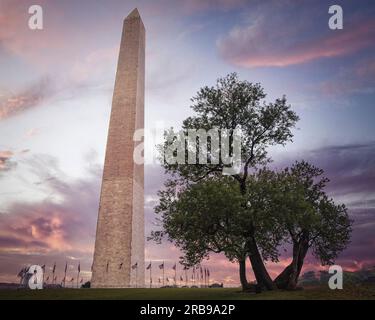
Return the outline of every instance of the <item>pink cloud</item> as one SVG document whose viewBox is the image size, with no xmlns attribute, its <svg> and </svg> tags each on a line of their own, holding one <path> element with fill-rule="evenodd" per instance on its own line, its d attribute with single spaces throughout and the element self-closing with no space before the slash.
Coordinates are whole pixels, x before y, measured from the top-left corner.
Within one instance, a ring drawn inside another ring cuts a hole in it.
<svg viewBox="0 0 375 320">
<path fill-rule="evenodd" d="M 220 55 L 228 62 L 237 66 L 246 67 L 282 67 L 290 65 L 300 64 L 323 58 L 330 58 L 350 54 L 373 45 L 373 40 L 375 37 L 375 21 L 366 21 L 352 25 L 348 25 L 342 30 L 336 31 L 332 31 L 321 37 L 316 37 L 312 39 L 305 39 L 303 33 L 297 34 L 283 30 L 277 30 L 277 26 L 273 25 L 269 26 L 265 18 L 259 18 L 254 24 L 244 27 L 237 27 L 231 30 L 231 32 L 218 40 L 217 45 Z"/>
<path fill-rule="evenodd" d="M 145 13 L 153 15 L 169 15 L 173 14 L 184 15 L 192 15 L 203 12 L 219 10 L 220 11 L 228 11 L 234 9 L 239 8 L 245 5 L 247 1 L 245 0 L 192 0 L 175 2 L 167 0 L 158 0 L 160 1 L 146 2 L 144 8 Z M 143 10 L 141 10 L 142 15 Z"/>
<path fill-rule="evenodd" d="M 14 154 L 12 151 L 8 150 L 3 150 L 5 151 L 0 151 L 0 172 L 3 171 L 9 170 L 12 164 L 10 161 L 10 160 Z"/>
<path fill-rule="evenodd" d="M 60 261 L 60 265 L 66 260 L 81 259 L 85 266 L 81 269 L 86 272 L 90 270 L 94 242 L 101 173 L 96 166 L 90 168 L 85 179 L 68 180 L 64 174 L 64 180 L 58 175 L 51 177 L 51 172 L 60 172 L 54 159 L 46 156 L 34 156 L 34 160 L 29 162 L 40 181 L 34 184 L 36 189 L 42 187 L 54 198 L 48 197 L 43 201 L 27 202 L 20 200 L 9 205 L 6 213 L 0 214 L 0 258 L 2 262 L 0 266 L 0 279 L 4 274 L 17 273 L 21 266 L 30 263 L 45 264 L 51 265 L 56 260 Z M 7 156 L 11 153 L 7 152 L 2 155 Z"/>
<path fill-rule="evenodd" d="M 17 94 L 6 97 L 2 102 L 0 100 L 0 120 L 2 120 L 18 114 L 24 111 L 35 107 L 39 105 L 44 101 L 46 97 L 50 95 L 52 91 L 49 79 L 43 78 Z"/>
<path fill-rule="evenodd" d="M 320 84 L 320 88 L 321 92 L 325 94 L 330 96 L 339 95 L 347 95 L 353 93 L 373 93 L 375 90 L 375 64 L 374 60 L 364 59 L 353 65 L 342 67 L 339 73 L 333 75 L 331 79 L 326 80 Z"/>
<path fill-rule="evenodd" d="M 211 10 L 219 10 L 226 11 L 243 6 L 245 3 L 246 5 L 246 0 L 192 0 L 188 1 L 184 1 L 183 6 L 188 13 L 193 13 Z"/>
</svg>

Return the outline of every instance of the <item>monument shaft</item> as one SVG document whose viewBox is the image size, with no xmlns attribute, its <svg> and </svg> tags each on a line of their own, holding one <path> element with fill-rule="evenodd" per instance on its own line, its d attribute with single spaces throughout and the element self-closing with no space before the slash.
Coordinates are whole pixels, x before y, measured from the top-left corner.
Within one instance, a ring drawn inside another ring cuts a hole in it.
<svg viewBox="0 0 375 320">
<path fill-rule="evenodd" d="M 144 171 L 143 164 L 136 164 L 133 159 L 134 148 L 141 142 L 134 142 L 133 137 L 135 130 L 144 128 L 144 94 L 145 60 L 145 28 L 136 8 L 124 21 L 115 83 L 110 120 L 99 207 L 91 285 L 93 288 L 144 286 Z"/>
</svg>

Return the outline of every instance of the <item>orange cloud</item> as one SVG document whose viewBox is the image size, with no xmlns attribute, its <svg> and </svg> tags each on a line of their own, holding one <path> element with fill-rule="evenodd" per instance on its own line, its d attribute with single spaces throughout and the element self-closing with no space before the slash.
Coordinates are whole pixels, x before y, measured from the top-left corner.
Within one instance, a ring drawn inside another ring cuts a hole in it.
<svg viewBox="0 0 375 320">
<path fill-rule="evenodd" d="M 0 102 L 0 120 L 2 120 L 18 114 L 21 112 L 40 105 L 43 100 L 51 93 L 50 83 L 48 79 L 42 79 L 25 90 L 15 95 L 10 96 L 4 99 L 3 102 Z"/>
<path fill-rule="evenodd" d="M 9 162 L 10 158 L 13 156 L 13 152 L 9 150 L 4 150 L 6 151 L 0 151 L 0 171 L 2 171 L 9 170 L 9 169 L 11 165 Z"/>
</svg>

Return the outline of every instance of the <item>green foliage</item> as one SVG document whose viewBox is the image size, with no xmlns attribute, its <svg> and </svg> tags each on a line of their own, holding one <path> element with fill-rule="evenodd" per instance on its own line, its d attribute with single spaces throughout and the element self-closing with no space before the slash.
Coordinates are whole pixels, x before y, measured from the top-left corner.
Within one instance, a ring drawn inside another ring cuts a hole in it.
<svg viewBox="0 0 375 320">
<path fill-rule="evenodd" d="M 248 250 L 247 243 L 250 235 L 254 235 L 264 260 L 278 261 L 280 245 L 284 242 L 298 243 L 304 239 L 307 243 L 307 248 L 312 246 L 313 254 L 324 264 L 331 264 L 341 251 L 345 249 L 350 239 L 351 223 L 344 205 L 337 205 L 327 197 L 323 189 L 328 180 L 321 176 L 324 172 L 306 162 L 302 161 L 280 172 L 276 172 L 266 169 L 259 170 L 248 177 L 246 184 L 246 194 L 242 194 L 236 182 L 229 177 L 213 178 L 202 180 L 194 184 L 178 185 L 175 180 L 169 180 L 166 184 L 166 189 L 159 192 L 159 204 L 154 210 L 161 215 L 163 230 L 152 233 L 152 238 L 160 242 L 164 235 L 184 251 L 183 263 L 190 265 L 197 264 L 211 252 L 224 252 L 230 261 L 246 257 Z M 176 196 L 176 188 L 181 189 Z"/>
<path fill-rule="evenodd" d="M 152 232 L 152 239 L 159 241 L 165 235 L 185 252 L 184 263 L 191 265 L 197 264 L 211 252 L 224 252 L 230 261 L 246 258 L 249 250 L 247 246 L 250 228 L 254 233 L 264 258 L 277 262 L 278 254 L 278 247 L 285 233 L 280 226 L 276 212 L 274 197 L 280 197 L 280 192 L 277 187 L 277 174 L 271 171 L 263 169 L 249 176 L 247 183 L 248 187 L 245 196 L 241 193 L 237 183 L 229 177 L 223 177 L 219 179 L 206 179 L 194 184 L 190 184 L 176 196 L 175 192 L 176 184 L 169 179 L 165 190 L 159 192 L 159 203 L 154 212 L 161 214 L 163 231 Z"/>
<path fill-rule="evenodd" d="M 349 218 L 345 206 L 335 204 L 323 191 L 329 179 L 322 177 L 323 171 L 304 161 L 297 162 L 291 167 L 279 172 L 259 168 L 270 161 L 267 152 L 267 147 L 275 145 L 284 145 L 293 138 L 292 130 L 299 118 L 287 103 L 285 97 L 276 99 L 274 103 L 264 103 L 265 93 L 260 84 L 253 84 L 247 81 L 240 81 L 234 72 L 225 77 L 217 80 L 216 86 L 201 88 L 193 98 L 191 107 L 196 114 L 183 121 L 182 134 L 186 134 L 189 129 L 230 129 L 229 138 L 232 142 L 234 129 L 240 128 L 242 135 L 241 153 L 242 167 L 240 173 L 232 176 L 222 176 L 222 170 L 226 165 L 214 157 L 214 149 L 208 137 L 208 162 L 204 164 L 170 164 L 163 162 L 166 173 L 170 174 L 171 179 L 166 182 L 164 190 L 159 191 L 159 203 L 154 210 L 160 215 L 162 230 L 152 232 L 150 238 L 159 242 L 165 237 L 176 244 L 183 252 L 182 262 L 189 266 L 197 264 L 203 259 L 208 257 L 210 252 L 223 252 L 230 261 L 243 260 L 248 255 L 260 251 L 264 260 L 278 261 L 280 245 L 286 242 L 297 245 L 301 264 L 308 248 L 312 247 L 313 253 L 324 264 L 331 264 L 337 256 L 349 243 L 352 223 Z M 160 151 L 183 138 L 172 129 L 166 132 L 167 141 L 159 147 Z M 202 144 L 196 141 L 196 151 L 202 150 Z"/>
<path fill-rule="evenodd" d="M 184 190 L 179 192 L 178 197 L 175 194 L 175 186 L 173 182 L 169 181 L 165 190 L 159 192 L 160 201 L 155 211 L 161 214 L 161 218 L 163 225 L 163 231 L 153 232 L 152 235 L 153 239 L 160 241 L 163 236 L 167 234 L 168 239 L 181 248 L 185 255 L 183 259 L 183 263 L 189 265 L 194 265 L 198 263 L 211 252 L 224 252 L 230 260 L 240 257 L 246 257 L 245 238 L 237 231 L 238 227 L 239 217 L 243 215 L 244 209 L 242 206 L 243 198 L 237 185 L 230 178 L 226 177 L 219 180 L 212 179 L 202 181 L 196 184 L 188 185 Z"/>
<path fill-rule="evenodd" d="M 217 80 L 216 86 L 210 87 L 206 86 L 200 89 L 192 99 L 191 109 L 197 114 L 184 120 L 182 128 L 185 133 L 189 129 L 204 129 L 208 131 L 213 128 L 222 129 L 231 129 L 240 128 L 242 133 L 242 147 L 241 154 L 243 165 L 242 174 L 234 177 L 243 184 L 247 177 L 248 168 L 260 164 L 264 164 L 269 160 L 267 156 L 267 147 L 273 145 L 282 145 L 291 140 L 293 135 L 291 130 L 295 125 L 299 118 L 287 103 L 285 96 L 272 103 L 265 103 L 263 99 L 267 96 L 259 83 L 255 84 L 239 80 L 236 73 L 233 73 Z M 210 176 L 218 176 L 222 174 L 222 170 L 225 165 L 221 160 L 214 164 L 210 162 L 212 158 L 211 146 L 208 142 L 208 163 L 192 165 L 186 164 L 163 164 L 167 172 L 194 182 Z M 177 135 L 172 129 L 165 134 L 170 137 Z M 233 139 L 233 132 L 231 132 L 229 139 Z M 172 143 L 167 142 L 160 149 Z"/>
<path fill-rule="evenodd" d="M 341 251 L 345 249 L 349 242 L 350 238 L 352 221 L 349 218 L 345 205 L 338 205 L 334 203 L 333 199 L 329 199 L 324 190 L 325 187 L 329 180 L 322 175 L 324 171 L 304 161 L 296 162 L 291 168 L 285 169 L 279 176 L 283 190 L 283 198 L 279 201 L 278 205 L 280 209 L 279 221 L 288 232 L 287 238 L 293 243 L 299 243 L 303 237 L 308 243 L 308 247 L 312 247 L 313 254 L 321 261 L 322 265 L 333 264 L 335 259 Z"/>
</svg>

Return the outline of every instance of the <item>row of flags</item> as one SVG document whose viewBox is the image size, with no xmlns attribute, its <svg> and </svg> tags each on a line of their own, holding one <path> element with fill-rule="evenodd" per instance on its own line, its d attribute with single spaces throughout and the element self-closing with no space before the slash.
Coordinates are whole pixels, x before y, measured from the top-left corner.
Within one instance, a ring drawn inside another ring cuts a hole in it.
<svg viewBox="0 0 375 320">
<path fill-rule="evenodd" d="M 190 279 L 192 284 L 196 284 L 208 286 L 210 281 L 210 270 L 206 267 L 200 265 L 198 266 L 192 266 L 191 271 L 191 277 L 188 276 L 188 270 L 190 270 L 187 266 L 183 266 L 182 271 L 183 269 L 184 274 L 180 274 L 179 280 L 181 285 L 184 281 L 187 286 Z M 158 283 L 164 286 L 166 281 L 168 284 L 172 282 L 176 285 L 178 280 L 177 273 L 177 263 L 174 263 L 171 268 L 174 272 L 174 277 L 165 277 L 165 273 L 166 267 L 164 260 L 162 263 L 157 265 L 160 270 L 162 270 L 162 277 L 158 277 Z M 65 288 L 67 282 L 72 284 L 76 278 L 77 288 L 79 283 L 83 283 L 83 278 L 80 279 L 81 266 L 79 261 L 77 268 L 77 277 L 67 277 L 68 265 L 66 261 L 64 272 L 64 276 L 61 282 Z M 47 284 L 50 280 L 50 283 L 55 284 L 57 283 L 56 266 L 56 262 L 55 262 L 52 269 L 52 275 L 48 275 L 44 280 Z M 153 282 L 152 275 L 152 261 L 147 265 L 145 270 L 149 270 L 150 286 L 151 287 Z M 18 274 L 17 276 L 21 278 L 27 273 L 28 267 L 24 267 Z M 137 274 L 139 265 L 137 261 L 135 264 L 131 265 L 131 269 L 136 271 L 135 279 L 138 278 Z M 40 267 L 43 269 L 43 274 L 45 275 L 46 266 L 45 264 Z M 109 269 L 109 260 L 106 265 L 106 273 Z M 118 267 L 122 269 L 124 263 L 120 263 Z M 91 269 L 92 272 L 92 266 Z"/>
<path fill-rule="evenodd" d="M 191 284 L 209 286 L 210 278 L 210 270 L 206 267 L 200 266 L 193 266 L 192 271 L 191 278 L 188 275 L 188 270 L 191 269 L 184 265 L 183 270 L 185 274 L 179 277 L 180 284 L 185 283 L 186 287 L 191 280 Z M 169 285 L 173 281 L 176 286 L 178 279 L 177 274 L 177 263 L 174 263 L 171 268 L 175 273 L 173 277 L 165 277 L 165 273 L 166 267 L 164 260 L 162 263 L 156 266 L 163 272 L 163 276 L 158 278 L 158 283 L 164 286 L 166 281 Z M 151 288 L 153 283 L 152 272 L 152 262 L 151 260 L 147 266 L 146 265 L 146 270 L 149 270 L 149 281 Z M 137 288 L 137 280 L 138 266 L 139 268 L 138 261 L 131 266 L 131 270 L 135 271 L 135 285 Z M 106 268 L 106 272 L 109 272 L 110 263 L 111 262 L 107 261 Z M 123 263 L 118 264 L 118 269 L 123 269 Z"/>
<path fill-rule="evenodd" d="M 52 275 L 45 276 L 46 274 L 46 266 L 44 263 L 41 267 L 43 271 L 43 282 L 48 284 L 49 280 L 51 284 L 56 284 L 57 282 L 57 275 L 55 275 L 56 271 L 56 262 L 55 262 L 52 269 Z M 67 262 L 66 262 L 64 270 L 64 276 L 62 279 L 61 283 L 64 287 L 66 286 L 66 282 L 72 283 L 76 279 L 72 276 L 69 281 L 67 276 L 68 266 Z M 21 282 L 22 282 L 29 269 L 29 267 L 23 267 L 17 275 L 17 276 L 21 278 Z M 82 277 L 79 281 L 81 269 L 80 262 L 78 263 L 77 272 L 77 278 L 76 276 L 77 288 L 79 283 L 83 283 L 83 279 Z"/>
<path fill-rule="evenodd" d="M 198 266 L 193 266 L 192 269 L 191 278 L 188 276 L 188 272 L 189 268 L 187 266 L 183 266 L 182 270 L 185 273 L 180 275 L 179 279 L 181 286 L 184 282 L 187 287 L 190 279 L 193 285 L 200 285 L 209 286 L 210 270 L 207 268 L 200 265 Z M 162 272 L 162 277 L 158 277 L 158 283 L 165 286 L 165 280 L 169 285 L 172 281 L 176 286 L 178 281 L 177 272 L 177 263 L 174 264 L 171 269 L 174 271 L 174 276 L 170 278 L 169 276 L 165 277 L 165 268 L 166 270 L 165 262 L 158 265 L 158 267 Z M 145 270 L 149 270 L 149 281 L 151 288 L 153 283 L 152 272 L 152 262 L 150 261 Z"/>
</svg>

